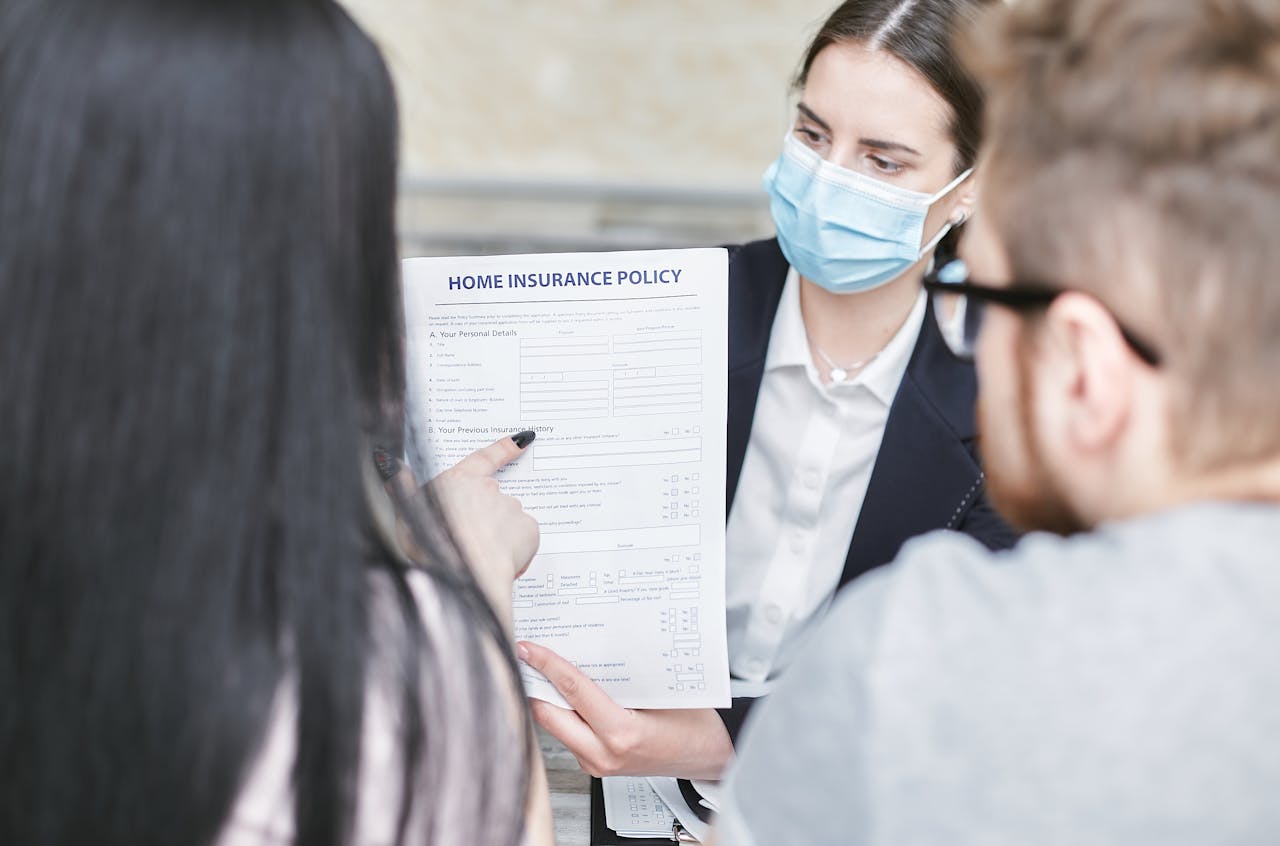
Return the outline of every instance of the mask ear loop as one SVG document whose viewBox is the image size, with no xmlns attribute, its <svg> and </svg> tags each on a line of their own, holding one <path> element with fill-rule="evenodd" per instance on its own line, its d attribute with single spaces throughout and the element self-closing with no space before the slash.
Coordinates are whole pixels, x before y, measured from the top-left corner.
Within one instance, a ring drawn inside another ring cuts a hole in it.
<svg viewBox="0 0 1280 846">
<path fill-rule="evenodd" d="M 917 256 L 917 260 L 935 248 L 948 233 L 956 226 L 964 223 L 968 218 L 968 214 L 963 212 L 959 221 L 948 220 L 928 243 L 922 246 Z M 963 183 L 973 172 L 973 168 L 969 168 L 959 175 L 950 183 L 931 197 L 929 205 L 931 206 Z"/>
<path fill-rule="evenodd" d="M 972 167 L 967 169 L 945 186 L 929 198 L 928 204 L 931 206 L 956 188 L 972 175 L 974 169 Z"/>
<path fill-rule="evenodd" d="M 945 236 L 953 229 L 955 224 L 948 220 L 939 230 L 937 234 L 926 244 L 921 247 L 917 257 L 917 261 L 936 247 Z"/>
</svg>

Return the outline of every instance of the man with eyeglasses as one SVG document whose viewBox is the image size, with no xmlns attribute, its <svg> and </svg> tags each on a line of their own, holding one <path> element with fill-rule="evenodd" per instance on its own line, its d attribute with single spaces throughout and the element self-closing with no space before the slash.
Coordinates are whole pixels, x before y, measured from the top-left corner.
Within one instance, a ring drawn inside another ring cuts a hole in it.
<svg viewBox="0 0 1280 846">
<path fill-rule="evenodd" d="M 718 832 L 721 844 L 1267 844 L 1280 842 L 1280 347 L 1280 5 L 1275 0 L 1019 0 L 984 17 L 964 43 L 990 95 L 981 200 L 960 247 L 963 264 L 942 267 L 926 281 L 951 351 L 977 359 L 979 414 L 990 495 L 1006 517 L 1032 533 L 1010 552 L 992 553 L 964 537 L 939 532 L 908 544 L 894 564 L 857 582 L 838 599 L 812 645 L 748 725 L 724 794 Z"/>
</svg>

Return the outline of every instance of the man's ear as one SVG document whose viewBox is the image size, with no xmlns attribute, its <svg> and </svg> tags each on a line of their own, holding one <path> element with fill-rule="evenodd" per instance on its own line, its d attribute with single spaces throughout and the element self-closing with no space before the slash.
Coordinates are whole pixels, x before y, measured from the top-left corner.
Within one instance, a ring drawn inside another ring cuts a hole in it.
<svg viewBox="0 0 1280 846">
<path fill-rule="evenodd" d="M 1063 416 L 1056 427 L 1072 449 L 1083 454 L 1097 454 L 1113 448 L 1124 435 L 1133 418 L 1135 368 L 1139 362 L 1126 343 L 1113 316 L 1098 300 L 1084 293 L 1066 292 L 1056 298 L 1045 313 L 1043 353 L 1052 357 L 1048 373 L 1053 385 L 1048 387 L 1059 392 L 1059 411 Z"/>
</svg>

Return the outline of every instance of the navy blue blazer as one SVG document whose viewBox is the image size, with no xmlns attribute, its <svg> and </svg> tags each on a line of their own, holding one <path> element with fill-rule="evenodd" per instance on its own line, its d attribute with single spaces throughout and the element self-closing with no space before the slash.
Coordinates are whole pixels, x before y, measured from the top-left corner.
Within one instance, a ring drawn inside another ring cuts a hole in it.
<svg viewBox="0 0 1280 846">
<path fill-rule="evenodd" d="M 1017 535 L 995 514 L 984 496 L 984 477 L 977 453 L 975 412 L 976 376 L 973 366 L 955 359 L 945 345 L 930 308 L 889 413 L 884 435 L 838 585 L 842 587 L 865 572 L 892 561 L 906 540 L 935 529 L 952 529 L 971 535 L 992 549 L 1012 547 Z M 731 507 L 737 490 L 755 412 L 772 326 L 790 267 L 775 238 L 729 248 L 729 304 L 726 514 Z M 753 699 L 741 698 L 720 712 L 731 737 L 735 739 Z"/>
</svg>

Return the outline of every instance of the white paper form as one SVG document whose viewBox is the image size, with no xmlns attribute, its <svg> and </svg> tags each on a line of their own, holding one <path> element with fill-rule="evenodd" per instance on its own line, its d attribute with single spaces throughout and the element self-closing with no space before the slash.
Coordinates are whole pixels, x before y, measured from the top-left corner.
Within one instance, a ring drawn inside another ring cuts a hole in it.
<svg viewBox="0 0 1280 846">
<path fill-rule="evenodd" d="M 729 704 L 724 591 L 724 492 L 727 347 L 727 258 L 724 249 L 409 259 L 403 265 L 408 342 L 408 404 L 411 463 L 423 479 L 502 435 L 533 428 L 538 436 L 524 456 L 498 474 L 503 491 L 516 496 L 541 525 L 541 547 L 530 568 L 514 587 L 515 636 L 550 647 L 582 669 L 623 706 L 654 708 L 722 707 Z M 564 701 L 537 671 L 522 666 L 529 694 L 564 706 Z"/>
</svg>

